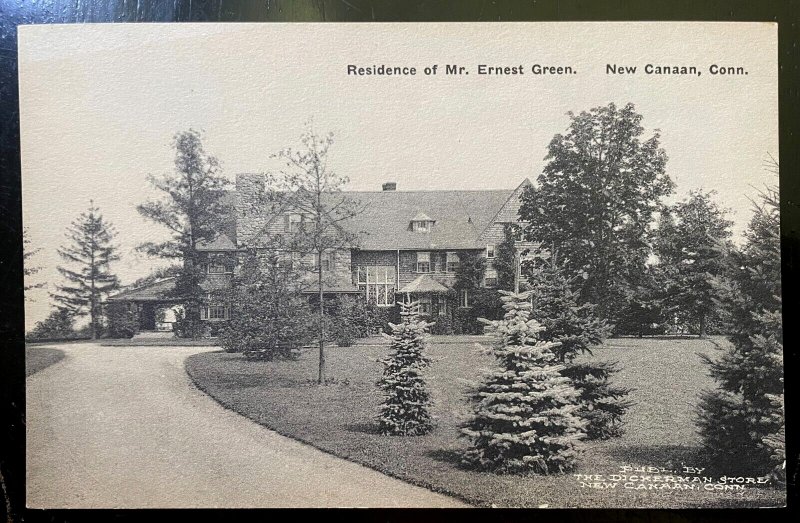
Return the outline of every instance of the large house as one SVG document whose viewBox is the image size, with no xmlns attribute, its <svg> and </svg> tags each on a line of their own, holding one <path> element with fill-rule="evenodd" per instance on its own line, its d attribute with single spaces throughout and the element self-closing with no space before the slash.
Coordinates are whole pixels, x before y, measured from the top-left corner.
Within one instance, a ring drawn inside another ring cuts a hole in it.
<svg viewBox="0 0 800 523">
<path fill-rule="evenodd" d="M 394 182 L 384 183 L 381 191 L 357 191 L 342 193 L 349 199 L 358 203 L 359 213 L 340 225 L 359 239 L 352 246 L 329 253 L 320 262 L 327 275 L 324 293 L 329 294 L 360 294 L 380 306 L 394 306 L 398 295 L 409 295 L 420 303 L 421 312 L 434 317 L 451 314 L 458 307 L 470 307 L 469 291 L 452 292 L 456 272 L 462 257 L 468 253 L 485 257 L 487 261 L 484 285 L 490 288 L 496 284 L 497 274 L 493 266 L 496 246 L 503 241 L 505 224 L 517 222 L 522 189 L 532 183 L 526 178 L 517 188 L 502 190 L 400 191 Z M 199 247 L 206 255 L 204 288 L 212 296 L 214 291 L 230 286 L 236 266 L 236 253 L 246 250 L 272 248 L 274 237 L 293 234 L 304 221 L 303 212 L 290 204 L 264 204 L 262 174 L 237 175 L 235 191 L 230 195 L 235 210 L 232 222 L 224 227 L 214 239 Z M 174 318 L 169 309 L 177 301 L 167 296 L 175 281 L 167 279 L 142 287 L 126 290 L 109 298 L 108 302 L 122 302 L 139 312 L 140 325 L 143 330 L 169 329 Z M 212 322 L 228 319 L 230 312 L 225 305 L 212 303 L 201 312 L 202 319 Z"/>
</svg>

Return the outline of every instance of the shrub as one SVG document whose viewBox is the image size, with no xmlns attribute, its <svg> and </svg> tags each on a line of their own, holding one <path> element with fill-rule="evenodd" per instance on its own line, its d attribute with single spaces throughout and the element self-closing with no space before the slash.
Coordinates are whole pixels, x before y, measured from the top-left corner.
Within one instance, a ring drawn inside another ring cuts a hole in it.
<svg viewBox="0 0 800 523">
<path fill-rule="evenodd" d="M 453 322 L 449 316 L 443 315 L 437 317 L 431 328 L 431 333 L 435 335 L 450 335 L 454 333 Z"/>
<path fill-rule="evenodd" d="M 130 338 L 139 332 L 139 319 L 136 310 L 129 310 L 128 305 L 124 303 L 112 302 L 107 305 L 106 310 L 108 325 L 107 333 L 110 338 Z"/>
<path fill-rule="evenodd" d="M 462 427 L 462 434 L 470 440 L 471 445 L 464 455 L 464 462 L 478 469 L 505 473 L 531 471 L 543 474 L 562 473 L 574 468 L 579 449 L 579 440 L 585 436 L 584 430 L 585 422 L 576 414 L 578 393 L 569 379 L 561 375 L 562 365 L 558 365 L 553 350 L 559 347 L 557 343 L 539 340 L 542 325 L 530 318 L 530 292 L 519 294 L 501 291 L 506 314 L 501 321 L 485 321 L 497 339 L 493 352 L 501 367 L 485 379 L 472 395 L 475 411 L 473 418 Z"/>
<path fill-rule="evenodd" d="M 420 371 L 429 365 L 429 360 L 423 353 L 426 343 L 425 330 L 432 325 L 419 319 L 417 302 L 402 304 L 400 313 L 403 320 L 398 324 L 391 324 L 392 353 L 383 360 L 384 372 L 378 384 L 386 396 L 379 417 L 379 425 L 381 433 L 389 435 L 421 435 L 430 432 L 433 426 L 429 410 L 430 402 L 430 394 Z"/>
<path fill-rule="evenodd" d="M 70 312 L 65 309 L 53 309 L 46 319 L 37 323 L 34 328 L 26 337 L 28 340 L 43 340 L 73 338 L 77 336 L 74 330 L 74 317 Z"/>
<path fill-rule="evenodd" d="M 270 258 L 270 267 L 263 271 L 258 258 L 254 255 L 249 255 L 243 260 L 242 269 L 227 297 L 231 308 L 231 317 L 220 334 L 220 342 L 225 351 L 246 353 L 257 359 L 270 359 L 284 356 L 312 341 L 317 323 L 308 303 L 293 284 L 291 274 L 282 272 L 275 257 Z"/>
</svg>

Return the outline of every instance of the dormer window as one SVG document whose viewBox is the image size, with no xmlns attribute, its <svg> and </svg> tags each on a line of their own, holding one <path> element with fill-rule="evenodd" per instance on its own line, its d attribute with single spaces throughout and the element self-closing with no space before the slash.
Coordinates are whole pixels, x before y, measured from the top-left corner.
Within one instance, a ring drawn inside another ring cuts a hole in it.
<svg viewBox="0 0 800 523">
<path fill-rule="evenodd" d="M 420 212 L 412 219 L 411 224 L 411 228 L 413 232 L 424 233 L 429 233 L 434 225 L 434 221 L 428 216 L 424 213 Z"/>
</svg>

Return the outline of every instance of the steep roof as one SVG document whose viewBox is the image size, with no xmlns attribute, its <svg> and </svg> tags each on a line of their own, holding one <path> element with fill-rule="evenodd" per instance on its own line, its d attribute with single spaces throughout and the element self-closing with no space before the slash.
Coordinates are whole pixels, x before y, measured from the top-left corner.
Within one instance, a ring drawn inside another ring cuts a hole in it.
<svg viewBox="0 0 800 523">
<path fill-rule="evenodd" d="M 405 249 L 409 250 L 466 249 L 484 248 L 479 243 L 479 236 L 515 191 L 511 189 L 475 191 L 462 190 L 448 191 L 405 191 L 349 192 L 343 193 L 363 207 L 363 212 L 344 223 L 343 227 L 360 236 L 359 248 L 363 250 L 384 250 Z M 435 223 L 428 233 L 411 231 L 411 223 L 419 213 L 426 215 Z"/>
<path fill-rule="evenodd" d="M 115 295 L 107 297 L 107 301 L 111 302 L 116 301 L 168 301 L 174 299 L 166 297 L 175 288 L 175 277 L 170 277 L 146 285 L 131 289 L 125 290 Z"/>
</svg>

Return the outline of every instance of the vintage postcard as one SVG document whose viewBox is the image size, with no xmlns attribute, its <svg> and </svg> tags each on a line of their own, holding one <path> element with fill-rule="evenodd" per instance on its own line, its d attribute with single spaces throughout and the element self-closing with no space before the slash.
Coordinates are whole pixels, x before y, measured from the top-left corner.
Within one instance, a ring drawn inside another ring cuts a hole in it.
<svg viewBox="0 0 800 523">
<path fill-rule="evenodd" d="M 765 23 L 569 23 L 143 24 L 22 26 L 19 31 L 20 108 L 26 287 L 27 506 L 35 508 L 304 507 L 741 508 L 786 505 L 779 219 L 777 24 Z"/>
</svg>

